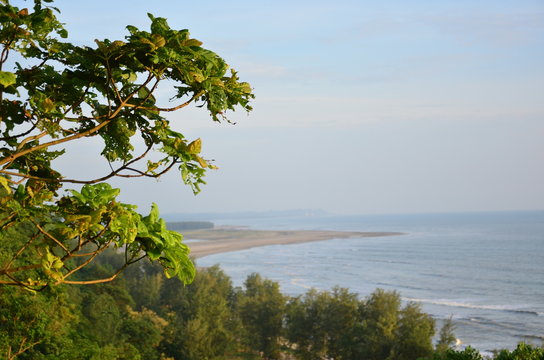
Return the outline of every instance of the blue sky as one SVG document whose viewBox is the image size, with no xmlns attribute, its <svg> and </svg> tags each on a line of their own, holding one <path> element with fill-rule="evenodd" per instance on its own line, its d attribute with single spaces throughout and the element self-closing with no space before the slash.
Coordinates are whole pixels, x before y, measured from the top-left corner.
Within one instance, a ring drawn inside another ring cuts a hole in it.
<svg viewBox="0 0 544 360">
<path fill-rule="evenodd" d="M 234 1 L 56 1 L 73 41 L 91 44 L 95 38 L 123 39 L 125 24 L 148 28 L 147 12 L 167 18 L 172 28 L 186 28 L 208 48 L 217 52 L 255 88 L 254 111 L 248 116 L 241 111 L 231 115 L 237 126 L 214 124 L 197 108 L 169 115 L 176 128 L 192 138 L 202 137 L 206 156 L 214 158 L 221 169 L 209 174 L 203 192 L 195 198 L 174 173 L 157 181 L 117 181 L 113 184 L 122 188 L 123 201 L 139 204 L 143 212 L 153 200 L 165 212 L 206 212 L 316 208 L 338 213 L 385 213 L 544 209 L 544 3 L 540 1 L 284 1 L 264 2 Z M 83 154 L 94 154 L 94 144 L 78 150 L 80 157 L 64 163 L 67 172 L 99 172 L 104 166 L 88 156 L 88 166 L 81 168 Z"/>
</svg>

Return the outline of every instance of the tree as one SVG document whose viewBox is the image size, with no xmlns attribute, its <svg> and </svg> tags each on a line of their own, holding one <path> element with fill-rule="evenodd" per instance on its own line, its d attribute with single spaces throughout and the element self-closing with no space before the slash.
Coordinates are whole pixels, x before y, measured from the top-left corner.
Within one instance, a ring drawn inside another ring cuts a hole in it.
<svg viewBox="0 0 544 360">
<path fill-rule="evenodd" d="M 355 325 L 358 320 L 358 302 L 357 295 L 344 288 L 335 287 L 331 292 L 325 291 L 319 292 L 314 289 L 309 290 L 304 296 L 293 299 L 288 306 L 286 320 L 286 327 L 287 337 L 291 344 L 297 358 L 310 360 L 317 359 L 354 359 L 358 357 L 352 354 L 354 346 L 352 334 Z"/>
<path fill-rule="evenodd" d="M 237 347 L 236 319 L 229 302 L 233 290 L 230 278 L 223 273 L 217 266 L 199 270 L 193 283 L 184 288 L 178 279 L 172 279 L 165 282 L 161 294 L 161 301 L 163 305 L 163 314 L 168 315 L 170 324 L 166 330 L 169 335 L 162 343 L 162 350 L 166 355 L 181 359 L 194 360 L 219 358 Z"/>
<path fill-rule="evenodd" d="M 544 360 L 544 347 L 539 347 L 533 346 L 523 343 L 519 343 L 516 348 L 512 351 L 504 350 L 500 351 L 498 355 L 493 359 L 500 360 Z"/>
<path fill-rule="evenodd" d="M 9 0 L 0 0 L 0 219 L 0 245 L 2 252 L 0 267 L 0 284 L 15 285 L 38 291 L 50 284 L 90 284 L 110 281 L 129 265 L 145 257 L 160 262 L 167 277 L 177 276 L 184 282 L 190 282 L 194 275 L 194 267 L 180 235 L 167 229 L 155 205 L 148 216 L 137 214 L 134 206 L 115 201 L 120 190 L 112 188 L 106 181 L 111 178 L 159 177 L 175 167 L 180 171 L 183 182 L 198 193 L 206 170 L 216 166 L 201 156 L 201 139 L 191 141 L 172 129 L 164 114 L 181 109 L 193 103 L 206 108 L 213 121 L 228 121 L 224 113 L 239 107 L 250 112 L 249 100 L 253 98 L 249 83 L 241 82 L 233 69 L 228 75 L 228 66 L 224 60 L 190 36 L 188 30 L 172 30 L 165 19 L 149 15 L 151 22 L 150 32 L 127 26 L 129 34 L 122 40 L 95 40 L 95 46 L 78 46 L 65 41 L 68 33 L 54 15 L 57 9 L 48 5 L 54 0 L 35 0 L 32 9 L 14 7 Z M 70 154 L 63 147 L 89 137 L 101 139 L 103 144 L 101 155 L 112 171 L 89 179 L 69 179 L 54 167 L 54 160 Z M 77 280 L 75 275 L 111 245 L 125 252 L 125 261 L 109 275 L 99 279 Z M 172 105 L 163 105 L 154 97 L 160 85 L 176 102 Z M 13 242 L 9 231 L 26 234 L 21 242 Z M 78 190 L 65 189 L 67 183 L 84 185 Z"/>
<path fill-rule="evenodd" d="M 453 322 L 452 317 L 450 317 L 445 319 L 441 328 L 439 334 L 438 340 L 436 346 L 436 350 L 439 354 L 444 353 L 448 349 L 455 345 L 457 339 L 454 333 L 455 328 L 455 324 Z"/>
<path fill-rule="evenodd" d="M 329 305 L 327 308 L 327 318 L 326 322 L 327 326 L 329 342 L 328 347 L 328 357 L 340 360 L 349 360 L 359 358 L 355 351 L 355 339 L 354 334 L 358 319 L 358 310 L 359 302 L 357 294 L 351 293 L 345 288 L 336 287 L 332 289 Z"/>
<path fill-rule="evenodd" d="M 401 308 L 401 298 L 397 292 L 389 292 L 382 289 L 376 289 L 370 296 L 359 302 L 359 308 L 357 320 L 349 334 L 349 345 L 345 347 L 350 351 L 343 355 L 342 359 L 397 360 L 412 360 L 431 355 L 433 351 L 432 340 L 434 333 L 434 320 L 428 315 L 422 312 L 418 304 L 410 303 Z"/>
<path fill-rule="evenodd" d="M 285 297 L 281 294 L 278 283 L 267 279 L 263 280 L 259 274 L 253 273 L 247 277 L 244 285 L 246 289 L 239 300 L 238 309 L 246 335 L 246 340 L 250 348 L 260 352 L 265 359 L 278 359 L 280 355 L 280 339 L 283 334 L 283 320 L 285 311 L 286 301 Z"/>
<path fill-rule="evenodd" d="M 412 360 L 431 355 L 433 352 L 432 338 L 435 332 L 434 325 L 434 321 L 431 316 L 422 312 L 419 304 L 413 303 L 409 303 L 401 310 L 396 333 L 396 340 L 393 347 L 394 359 L 399 360 Z"/>
<path fill-rule="evenodd" d="M 434 360 L 484 360 L 481 354 L 475 349 L 469 346 L 463 350 L 448 349 L 443 353 L 441 354 L 437 352 L 431 359 Z"/>
<path fill-rule="evenodd" d="M 287 306 L 286 317 L 286 334 L 287 338 L 291 344 L 298 359 L 309 360 L 325 358 L 327 353 L 328 337 L 328 333 L 326 327 L 327 308 L 330 301 L 330 294 L 327 292 L 319 292 L 315 289 L 311 289 L 302 296 L 292 299 Z"/>
<path fill-rule="evenodd" d="M 160 355 L 158 351 L 158 347 L 163 337 L 163 332 L 168 325 L 167 321 L 151 310 L 144 308 L 140 311 L 133 311 L 128 307 L 128 317 L 124 319 L 121 326 L 123 335 L 126 336 L 125 342 L 134 346 L 143 359 L 159 359 Z"/>
<path fill-rule="evenodd" d="M 360 310 L 362 322 L 358 336 L 360 340 L 359 351 L 361 358 L 372 360 L 376 360 L 389 359 L 395 340 L 396 331 L 398 323 L 401 300 L 398 292 L 388 292 L 382 289 L 376 289 L 368 298 L 361 303 Z"/>
</svg>

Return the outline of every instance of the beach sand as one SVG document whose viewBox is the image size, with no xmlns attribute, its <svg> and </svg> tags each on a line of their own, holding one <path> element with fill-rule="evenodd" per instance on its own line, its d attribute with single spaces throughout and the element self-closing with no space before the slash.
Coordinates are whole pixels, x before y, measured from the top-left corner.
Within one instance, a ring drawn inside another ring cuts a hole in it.
<svg viewBox="0 0 544 360">
<path fill-rule="evenodd" d="M 255 247 L 271 245 L 283 245 L 343 238 L 366 237 L 376 237 L 402 235 L 402 233 L 392 232 L 355 232 L 333 231 L 311 231 L 307 230 L 285 231 L 263 230 L 255 230 L 232 228 L 225 227 L 213 229 L 185 231 L 182 232 L 185 240 L 202 240 L 187 243 L 191 250 L 191 256 L 197 258 L 220 253 L 243 250 Z"/>
</svg>

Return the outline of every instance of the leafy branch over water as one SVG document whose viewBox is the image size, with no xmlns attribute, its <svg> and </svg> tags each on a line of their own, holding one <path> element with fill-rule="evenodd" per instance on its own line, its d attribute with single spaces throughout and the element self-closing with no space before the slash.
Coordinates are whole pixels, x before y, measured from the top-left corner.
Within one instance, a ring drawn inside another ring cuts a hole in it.
<svg viewBox="0 0 544 360">
<path fill-rule="evenodd" d="M 165 19 L 150 15 L 150 32 L 127 26 L 129 34 L 123 40 L 95 40 L 95 46 L 78 46 L 64 40 L 69 35 L 54 14 L 59 10 L 49 5 L 53 0 L 35 0 L 32 9 L 14 7 L 6 0 L 0 1 L 0 188 L 0 284 L 20 286 L 30 290 L 42 290 L 50 284 L 90 284 L 111 281 L 129 265 L 145 257 L 161 262 L 168 277 L 178 276 L 186 284 L 194 277 L 194 268 L 180 235 L 166 229 L 155 205 L 148 216 L 137 214 L 134 206 L 117 202 L 118 191 L 105 182 L 113 177 L 134 178 L 157 178 L 176 168 L 183 182 L 199 193 L 206 170 L 216 167 L 201 155 L 201 139 L 187 140 L 183 134 L 173 130 L 164 114 L 195 104 L 205 108 L 214 121 L 228 121 L 225 113 L 238 107 L 250 112 L 249 100 L 253 98 L 250 85 L 240 81 L 236 72 L 217 54 L 202 47 L 202 43 L 191 37 L 188 31 L 171 29 Z M 101 139 L 103 146 L 101 155 L 112 171 L 90 179 L 67 178 L 54 165 L 55 160 L 71 154 L 62 147 L 72 143 L 77 143 L 89 137 Z M 78 281 L 74 276 L 110 246 L 122 249 L 125 261 L 105 277 Z M 154 96 L 159 88 L 170 93 L 173 104 L 164 104 Z M 82 189 L 65 191 L 66 184 L 83 184 Z M 156 158 L 150 157 L 152 153 L 162 155 Z"/>
</svg>

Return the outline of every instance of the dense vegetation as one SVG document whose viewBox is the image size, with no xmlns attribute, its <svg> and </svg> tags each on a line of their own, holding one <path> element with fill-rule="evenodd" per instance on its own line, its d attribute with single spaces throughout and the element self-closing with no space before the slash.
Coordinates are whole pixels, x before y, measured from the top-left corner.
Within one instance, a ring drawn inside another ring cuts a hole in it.
<svg viewBox="0 0 544 360">
<path fill-rule="evenodd" d="M 113 282 L 89 286 L 77 287 L 64 285 L 46 288 L 42 292 L 32 293 L 18 287 L 0 287 L 0 359 L 143 359 L 147 360 L 262 359 L 413 360 L 420 358 L 436 360 L 480 360 L 480 355 L 472 349 L 457 351 L 448 349 L 454 340 L 450 328 L 440 334 L 439 343 L 433 346 L 431 340 L 435 332 L 435 322 L 414 303 L 402 305 L 398 293 L 378 290 L 362 300 L 342 287 L 323 292 L 311 290 L 302 296 L 292 298 L 281 293 L 278 284 L 255 274 L 248 276 L 243 288 L 233 287 L 230 279 L 217 266 L 199 270 L 192 285 L 185 286 L 178 278 L 166 278 L 160 266 L 144 260 L 129 268 Z M 125 260 L 119 251 L 107 251 L 101 259 L 78 273 L 80 281 L 106 274 Z M 517 351 L 498 354 L 496 360 L 543 359 L 543 349 L 521 346 Z"/>
</svg>

